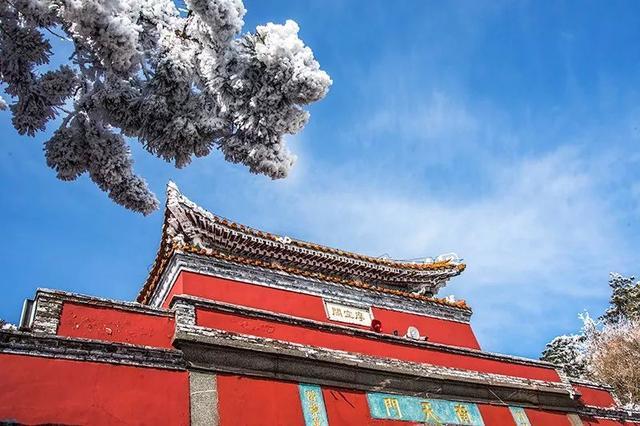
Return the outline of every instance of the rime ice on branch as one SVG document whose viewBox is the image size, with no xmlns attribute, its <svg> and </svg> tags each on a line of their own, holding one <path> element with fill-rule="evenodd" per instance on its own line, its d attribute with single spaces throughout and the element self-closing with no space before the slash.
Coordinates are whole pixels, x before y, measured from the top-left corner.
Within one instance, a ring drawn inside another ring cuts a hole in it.
<svg viewBox="0 0 640 426">
<path fill-rule="evenodd" d="M 283 141 L 284 134 L 295 134 L 303 128 L 310 116 L 302 107 L 324 97 L 332 81 L 321 69 L 311 50 L 298 38 L 298 25 L 294 22 L 258 26 L 254 32 L 241 34 L 245 9 L 241 0 L 187 0 L 188 15 L 182 17 L 171 0 L 11 0 L 0 3 L 0 78 L 11 100 L 0 99 L 0 110 L 10 108 L 17 132 L 32 136 L 44 129 L 48 121 L 62 115 L 62 123 L 45 146 L 46 161 L 61 180 L 73 180 L 85 173 L 117 203 L 146 215 L 157 208 L 158 202 L 143 180 L 133 172 L 131 154 L 124 137 L 137 138 L 149 152 L 180 167 L 188 165 L 193 157 L 205 156 L 218 147 L 227 160 L 248 166 L 251 172 L 263 174 L 275 179 L 285 177 L 295 160 Z M 36 67 L 47 64 L 53 52 L 45 32 L 65 34 L 75 49 L 71 59 L 72 65 L 41 73 Z"/>
</svg>

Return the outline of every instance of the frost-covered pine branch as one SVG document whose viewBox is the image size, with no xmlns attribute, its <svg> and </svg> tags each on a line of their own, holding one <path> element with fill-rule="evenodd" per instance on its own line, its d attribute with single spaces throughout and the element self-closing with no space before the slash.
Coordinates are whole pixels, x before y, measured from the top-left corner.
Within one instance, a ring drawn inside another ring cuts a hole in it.
<svg viewBox="0 0 640 426">
<path fill-rule="evenodd" d="M 626 276 L 616 273 L 610 273 L 609 284 L 612 290 L 609 307 L 601 319 L 606 323 L 615 323 L 621 320 L 640 321 L 640 282 L 636 281 L 634 276 Z"/>
<path fill-rule="evenodd" d="M 321 70 L 311 51 L 298 37 L 299 28 L 295 22 L 258 26 L 254 32 L 241 34 L 245 9 L 241 0 L 186 0 L 187 16 L 181 16 L 172 0 L 8 0 L 0 3 L 0 79 L 11 99 L 8 103 L 0 97 L 0 110 L 10 108 L 14 126 L 20 134 L 33 135 L 43 130 L 49 121 L 61 116 L 61 125 L 44 145 L 47 163 L 61 180 L 72 180 L 85 173 L 116 202 L 130 209 L 147 214 L 157 208 L 158 202 L 143 180 L 133 172 L 131 155 L 125 137 L 137 138 L 149 152 L 180 167 L 188 165 L 193 157 L 207 156 L 214 148 L 219 148 L 228 161 L 246 165 L 251 172 L 263 174 L 275 179 L 285 177 L 295 160 L 285 145 L 283 136 L 301 131 L 310 116 L 303 107 L 324 97 L 331 83 L 329 76 Z M 53 51 L 46 34 L 60 34 L 73 43 L 74 51 L 70 64 L 42 73 L 37 67 L 48 64 Z"/>
<path fill-rule="evenodd" d="M 586 352 L 585 337 L 581 335 L 563 335 L 555 338 L 547 344 L 540 359 L 558 365 L 568 376 L 578 378 L 583 377 L 586 372 Z"/>
</svg>

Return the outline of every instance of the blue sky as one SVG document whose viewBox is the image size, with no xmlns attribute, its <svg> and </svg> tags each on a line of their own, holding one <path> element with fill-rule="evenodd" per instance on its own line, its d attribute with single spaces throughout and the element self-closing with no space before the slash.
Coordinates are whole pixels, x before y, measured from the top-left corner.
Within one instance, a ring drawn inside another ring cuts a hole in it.
<svg viewBox="0 0 640 426">
<path fill-rule="evenodd" d="M 181 171 L 149 155 L 132 140 L 136 169 L 163 199 L 166 182 L 173 178 L 187 196 L 215 213 L 261 229 L 373 255 L 412 258 L 457 252 L 469 266 L 440 293 L 467 299 L 474 310 L 473 325 L 484 349 L 536 358 L 551 337 L 578 329 L 577 314 L 585 309 L 597 316 L 608 303 L 608 272 L 638 273 L 640 193 L 638 141 L 640 137 L 640 6 L 637 2 L 417 1 L 254 1 L 247 1 L 246 31 L 269 21 L 297 20 L 302 36 L 335 83 L 325 100 L 311 107 L 312 119 L 303 132 L 287 140 L 300 159 L 289 179 L 280 182 L 249 174 L 244 167 L 225 163 L 217 152 Z M 0 113 L 3 149 L 0 153 L 0 218 L 4 243 L 0 247 L 0 266 L 3 271 L 0 317 L 17 322 L 22 301 L 41 286 L 127 300 L 134 299 L 154 258 L 160 234 L 162 212 L 144 217 L 114 205 L 85 176 L 73 183 L 58 182 L 44 163 L 42 147 L 46 134 L 32 139 L 17 136 L 6 113 Z"/>
</svg>

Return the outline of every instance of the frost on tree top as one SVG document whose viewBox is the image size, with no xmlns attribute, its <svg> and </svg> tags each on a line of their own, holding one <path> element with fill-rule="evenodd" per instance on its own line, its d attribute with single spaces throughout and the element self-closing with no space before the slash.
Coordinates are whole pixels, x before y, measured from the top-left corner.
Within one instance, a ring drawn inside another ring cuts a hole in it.
<svg viewBox="0 0 640 426">
<path fill-rule="evenodd" d="M 283 24 L 268 23 L 243 33 L 245 9 L 242 0 L 184 0 L 185 13 L 181 14 L 172 0 L 16 0 L 0 2 L 0 83 L 8 100 L 0 99 L 0 110 L 9 109 L 14 127 L 20 134 L 33 136 L 59 117 L 59 126 L 44 146 L 47 165 L 55 170 L 59 179 L 71 181 L 86 173 L 115 203 L 148 215 L 159 206 L 143 178 L 134 173 L 129 141 L 136 138 L 148 152 L 180 167 L 188 166 L 192 158 L 206 156 L 217 148 L 228 162 L 244 164 L 251 172 L 275 179 L 284 178 L 296 159 L 287 147 L 285 136 L 298 133 L 310 119 L 306 107 L 324 97 L 332 82 L 328 74 L 321 69 L 310 48 L 298 37 L 299 26 L 289 19 Z M 49 63 L 56 47 L 65 44 L 74 52 L 67 62 L 56 69 Z M 50 37 L 59 35 L 61 43 L 51 44 Z"/>
<path fill-rule="evenodd" d="M 420 262 L 395 260 L 364 255 L 345 251 L 270 233 L 239 224 L 216 215 L 198 206 L 182 194 L 174 183 L 168 183 L 167 198 L 161 246 L 153 269 L 139 297 L 139 301 L 146 302 L 170 256 L 176 251 L 195 253 L 200 255 L 217 257 L 237 263 L 279 270 L 287 273 L 347 284 L 352 283 L 362 286 L 415 297 L 431 298 L 451 278 L 458 275 L 466 268 L 457 258 L 448 257 L 441 260 Z M 441 301 L 454 306 L 466 308 L 464 301 L 452 302 Z"/>
</svg>

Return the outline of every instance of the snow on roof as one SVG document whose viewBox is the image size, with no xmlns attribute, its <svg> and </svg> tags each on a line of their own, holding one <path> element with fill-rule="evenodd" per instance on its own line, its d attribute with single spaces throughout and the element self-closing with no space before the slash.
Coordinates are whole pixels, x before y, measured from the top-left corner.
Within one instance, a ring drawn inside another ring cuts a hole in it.
<svg viewBox="0 0 640 426">
<path fill-rule="evenodd" d="M 167 187 L 167 196 L 161 246 L 150 274 L 138 298 L 142 302 L 146 302 L 170 257 L 176 251 L 216 257 L 235 263 L 279 270 L 290 274 L 370 288 L 434 300 L 460 307 L 466 307 L 463 301 L 454 302 L 431 298 L 451 278 L 460 274 L 467 267 L 454 256 L 446 256 L 429 262 L 403 261 L 358 254 L 259 230 L 237 223 L 216 215 L 198 206 L 182 194 L 174 183 L 170 182 Z"/>
</svg>

